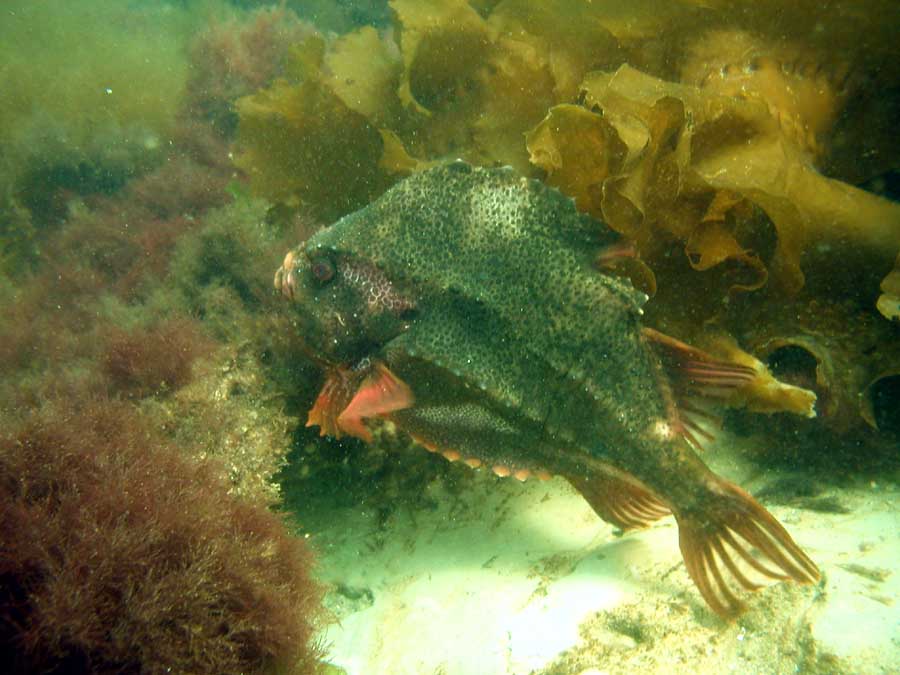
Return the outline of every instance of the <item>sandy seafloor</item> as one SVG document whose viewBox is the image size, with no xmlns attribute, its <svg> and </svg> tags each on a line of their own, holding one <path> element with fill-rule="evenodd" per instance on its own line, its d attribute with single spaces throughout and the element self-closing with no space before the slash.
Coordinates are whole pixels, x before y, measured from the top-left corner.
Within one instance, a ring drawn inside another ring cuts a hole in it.
<svg viewBox="0 0 900 675">
<path fill-rule="evenodd" d="M 364 507 L 329 514 L 330 527 L 313 537 L 320 554 L 320 575 L 332 586 L 326 601 L 336 620 L 324 635 L 329 661 L 350 675 L 589 675 L 629 673 L 727 673 L 770 674 L 805 673 L 877 675 L 900 672 L 900 520 L 896 479 L 882 483 L 868 479 L 850 487 L 826 488 L 818 500 L 840 507 L 833 513 L 763 502 L 823 570 L 823 581 L 816 587 L 779 584 L 750 595 L 750 609 L 736 621 L 724 622 L 709 612 L 689 579 L 680 556 L 674 519 L 667 517 L 646 530 L 622 535 L 601 520 L 563 480 L 517 482 L 483 473 L 462 495 L 441 494 L 441 487 L 432 487 L 438 507 L 431 511 L 399 509 L 386 524 L 378 525 Z M 755 493 L 792 476 L 760 470 L 737 460 L 723 441 L 704 458 L 716 469 Z"/>
</svg>

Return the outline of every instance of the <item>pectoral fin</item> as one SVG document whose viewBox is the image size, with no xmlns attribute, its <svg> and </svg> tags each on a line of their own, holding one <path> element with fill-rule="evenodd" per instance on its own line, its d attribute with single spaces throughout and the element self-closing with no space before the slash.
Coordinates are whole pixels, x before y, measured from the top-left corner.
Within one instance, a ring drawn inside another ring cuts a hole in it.
<svg viewBox="0 0 900 675">
<path fill-rule="evenodd" d="M 350 402 L 336 418 L 337 427 L 344 432 L 368 442 L 372 440 L 371 434 L 364 424 L 365 419 L 380 416 L 411 407 L 415 401 L 411 389 L 382 363 L 376 363 L 361 384 Z"/>
<path fill-rule="evenodd" d="M 339 438 L 343 435 L 337 420 L 339 415 L 351 401 L 359 375 L 347 367 L 335 367 L 327 373 L 325 382 L 313 406 L 308 413 L 307 427 L 314 426 L 320 426 L 320 436 L 328 435 Z"/>
</svg>

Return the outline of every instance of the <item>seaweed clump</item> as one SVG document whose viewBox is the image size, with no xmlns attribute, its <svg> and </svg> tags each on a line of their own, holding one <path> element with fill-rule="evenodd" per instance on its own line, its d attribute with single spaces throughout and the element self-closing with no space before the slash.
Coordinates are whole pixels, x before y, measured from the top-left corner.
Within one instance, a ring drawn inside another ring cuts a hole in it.
<svg viewBox="0 0 900 675">
<path fill-rule="evenodd" d="M 272 268 L 306 221 L 269 218 L 266 204 L 248 199 L 228 156 L 232 98 L 267 84 L 281 69 L 287 46 L 309 30 L 289 11 L 265 9 L 245 13 L 214 3 L 203 6 L 216 16 L 192 40 L 187 33 L 201 21 L 194 9 L 170 8 L 163 21 L 153 10 L 94 0 L 74 12 L 15 4 L 0 33 L 20 29 L 20 36 L 52 35 L 62 24 L 98 39 L 83 48 L 85 57 L 60 65 L 55 47 L 40 51 L 60 81 L 44 83 L 44 65 L 11 60 L 0 78 L 21 95 L 0 103 L 1 132 L 0 259 L 0 569 L 0 672 L 77 672 L 316 673 L 321 590 L 311 577 L 312 553 L 277 511 L 281 493 L 273 476 L 284 463 L 293 423 L 264 376 L 262 363 L 273 337 L 290 332 L 266 318 Z M 106 24 L 120 29 L 119 21 L 140 26 L 142 35 L 122 51 L 121 30 L 111 42 Z M 15 79 L 36 72 L 34 88 L 13 86 Z M 22 100 L 35 115 L 11 114 Z M 10 41 L 24 55 L 35 53 L 32 47 Z M 157 37 L 148 57 L 143 48 Z"/>
<path fill-rule="evenodd" d="M 289 534 L 281 518 L 261 506 L 230 495 L 218 464 L 190 460 L 154 432 L 126 402 L 94 401 L 80 405 L 47 406 L 0 439 L 0 662 L 6 673 L 73 672 L 313 673 L 319 651 L 312 637 L 319 611 L 320 589 L 310 576 L 311 555 L 304 541 Z"/>
<path fill-rule="evenodd" d="M 270 88 L 239 100 L 237 104 L 240 121 L 241 152 L 236 159 L 237 165 L 246 171 L 256 192 L 269 200 L 299 205 L 298 197 L 321 218 L 330 220 L 362 206 L 390 185 L 387 174 L 378 166 L 384 144 L 378 130 L 361 113 L 348 107 L 318 73 L 323 66 L 324 43 L 321 37 L 313 36 L 294 51 L 295 83 L 279 79 Z"/>
<path fill-rule="evenodd" d="M 140 328 L 129 331 L 111 328 L 107 336 L 106 351 L 102 359 L 102 370 L 114 388 L 127 396 L 140 398 L 162 392 L 178 389 L 191 379 L 191 367 L 195 359 L 207 350 L 211 343 L 202 334 L 198 326 L 185 319 L 167 321 L 151 330 Z"/>
<path fill-rule="evenodd" d="M 313 29 L 283 7 L 263 7 L 248 15 L 230 15 L 214 18 L 189 45 L 191 72 L 187 85 L 187 105 L 193 118 L 208 121 L 218 133 L 224 136 L 232 135 L 236 124 L 236 115 L 232 104 L 238 98 L 249 94 L 269 84 L 276 75 L 280 75 L 290 46 L 304 40 Z"/>
</svg>

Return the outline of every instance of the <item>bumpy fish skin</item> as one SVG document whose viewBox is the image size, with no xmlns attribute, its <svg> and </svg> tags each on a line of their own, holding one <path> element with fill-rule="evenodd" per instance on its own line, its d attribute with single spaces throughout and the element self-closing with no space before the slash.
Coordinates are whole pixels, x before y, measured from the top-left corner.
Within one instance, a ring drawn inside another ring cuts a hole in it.
<svg viewBox="0 0 900 675">
<path fill-rule="evenodd" d="M 487 465 L 500 475 L 559 474 L 570 479 L 602 517 L 625 528 L 643 525 L 672 510 L 679 522 L 682 548 L 688 569 L 708 603 L 721 615 L 735 614 L 742 606 L 721 574 L 724 568 L 742 587 L 756 587 L 732 561 L 737 558 L 765 576 L 814 582 L 819 572 L 778 523 L 746 493 L 709 471 L 678 432 L 677 414 L 659 352 L 639 322 L 644 296 L 620 278 L 600 273 L 594 264 L 599 252 L 616 241 L 617 235 L 601 223 L 577 212 L 572 201 L 556 191 L 507 169 L 477 169 L 459 161 L 409 177 L 363 210 L 348 215 L 289 254 L 275 284 L 299 305 L 298 321 L 306 344 L 339 373 L 309 419 L 331 433 L 347 432 L 366 437 L 358 418 L 386 415 L 427 446 L 475 466 Z M 746 549 L 755 547 L 778 568 L 761 568 Z M 373 363 L 383 375 L 373 380 Z"/>
</svg>

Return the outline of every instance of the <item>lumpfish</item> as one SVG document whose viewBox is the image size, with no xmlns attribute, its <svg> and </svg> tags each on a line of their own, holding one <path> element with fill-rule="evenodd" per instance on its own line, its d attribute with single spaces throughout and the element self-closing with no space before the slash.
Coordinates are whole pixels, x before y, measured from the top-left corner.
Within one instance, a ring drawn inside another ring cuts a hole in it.
<svg viewBox="0 0 900 675">
<path fill-rule="evenodd" d="M 581 492 L 599 516 L 625 530 L 644 526 L 669 513 L 675 514 L 685 567 L 708 605 L 721 616 L 733 616 L 744 606 L 734 587 L 757 589 L 763 578 L 813 583 L 820 572 L 779 522 L 746 491 L 710 471 L 692 448 L 701 432 L 687 394 L 710 394 L 740 387 L 754 375 L 747 367 L 721 362 L 703 352 L 641 325 L 643 295 L 623 279 L 600 270 L 595 262 L 624 247 L 609 227 L 577 211 L 569 197 L 507 169 L 480 169 L 456 161 L 409 177 L 366 207 L 343 218 L 288 253 L 275 278 L 275 287 L 296 305 L 296 322 L 307 349 L 326 365 L 327 377 L 308 419 L 325 434 L 371 438 L 366 419 L 388 418 L 428 449 L 449 459 L 517 478 L 563 476 Z"/>
</svg>

